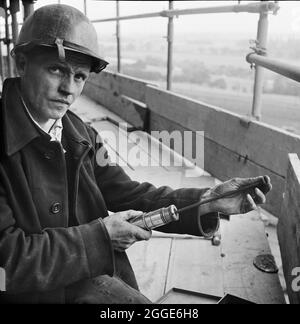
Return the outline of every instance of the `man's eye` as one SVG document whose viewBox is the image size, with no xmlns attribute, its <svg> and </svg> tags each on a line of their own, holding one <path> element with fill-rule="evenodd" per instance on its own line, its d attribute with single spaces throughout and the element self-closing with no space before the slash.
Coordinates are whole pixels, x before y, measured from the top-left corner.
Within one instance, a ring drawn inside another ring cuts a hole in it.
<svg viewBox="0 0 300 324">
<path fill-rule="evenodd" d="M 52 74 L 61 75 L 63 74 L 63 71 L 58 67 L 50 67 L 49 70 Z"/>
<path fill-rule="evenodd" d="M 80 82 L 84 82 L 87 78 L 85 75 L 81 74 L 76 74 L 75 77 L 76 80 Z"/>
</svg>

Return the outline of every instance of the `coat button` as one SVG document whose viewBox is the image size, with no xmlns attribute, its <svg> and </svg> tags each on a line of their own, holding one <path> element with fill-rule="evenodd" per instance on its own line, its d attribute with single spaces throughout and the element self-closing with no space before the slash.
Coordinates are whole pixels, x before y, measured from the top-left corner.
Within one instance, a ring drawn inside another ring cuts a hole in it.
<svg viewBox="0 0 300 324">
<path fill-rule="evenodd" d="M 50 160 L 54 158 L 55 156 L 55 152 L 53 151 L 49 151 L 44 153 L 44 157 L 48 160 Z"/>
<path fill-rule="evenodd" d="M 55 203 L 51 206 L 50 211 L 51 209 L 51 213 L 56 214 L 58 214 L 60 212 L 62 208 L 60 203 Z"/>
</svg>

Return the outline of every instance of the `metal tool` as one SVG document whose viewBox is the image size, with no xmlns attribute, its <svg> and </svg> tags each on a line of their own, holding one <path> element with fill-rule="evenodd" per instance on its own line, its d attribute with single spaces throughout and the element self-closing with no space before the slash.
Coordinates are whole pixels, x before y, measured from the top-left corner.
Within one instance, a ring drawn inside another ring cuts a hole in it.
<svg viewBox="0 0 300 324">
<path fill-rule="evenodd" d="M 155 211 L 149 213 L 145 213 L 130 220 L 128 221 L 131 223 L 135 225 L 148 230 L 152 230 L 174 221 L 178 221 L 179 219 L 179 213 L 178 215 L 176 206 L 172 205 L 166 208 L 162 208 Z"/>
<path fill-rule="evenodd" d="M 229 191 L 225 193 L 221 194 L 218 194 L 218 196 L 209 198 L 202 199 L 200 202 L 194 204 L 183 208 L 178 210 L 178 214 L 198 207 L 204 204 L 205 204 L 221 199 L 227 198 L 231 196 L 234 196 L 243 192 L 250 191 L 251 189 L 253 190 L 256 188 L 264 188 L 268 183 L 268 178 L 269 177 L 265 176 L 260 178 L 255 182 L 251 184 L 243 186 L 236 190 Z"/>
<path fill-rule="evenodd" d="M 211 240 L 212 241 L 212 245 L 215 246 L 219 246 L 221 245 L 221 241 L 222 237 L 220 232 L 218 232 L 214 234 Z"/>
<path fill-rule="evenodd" d="M 205 198 L 199 202 L 183 208 L 178 210 L 176 206 L 172 205 L 166 208 L 162 208 L 152 212 L 144 214 L 133 219 L 129 220 L 130 223 L 145 229 L 150 230 L 160 227 L 174 221 L 179 221 L 179 215 L 185 212 L 196 208 L 202 205 L 221 199 L 236 195 L 240 193 L 252 190 L 259 188 L 263 189 L 268 183 L 268 177 L 266 176 L 260 178 L 255 182 L 251 184 L 243 186 L 236 190 L 229 191 L 223 194 L 220 194 L 215 197 Z"/>
</svg>

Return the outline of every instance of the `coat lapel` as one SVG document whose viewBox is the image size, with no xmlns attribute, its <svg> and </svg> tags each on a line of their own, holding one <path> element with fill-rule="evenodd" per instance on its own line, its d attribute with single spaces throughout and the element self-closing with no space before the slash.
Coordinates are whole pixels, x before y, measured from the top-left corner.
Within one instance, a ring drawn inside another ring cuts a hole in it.
<svg viewBox="0 0 300 324">
<path fill-rule="evenodd" d="M 4 83 L 3 89 L 2 100 L 2 111 L 3 125 L 2 125 L 4 145 L 4 150 L 7 155 L 10 156 L 20 150 L 34 139 L 40 135 L 40 133 L 34 125 L 27 114 L 25 110 L 20 96 L 19 83 L 19 78 L 13 79 L 6 79 Z"/>
</svg>

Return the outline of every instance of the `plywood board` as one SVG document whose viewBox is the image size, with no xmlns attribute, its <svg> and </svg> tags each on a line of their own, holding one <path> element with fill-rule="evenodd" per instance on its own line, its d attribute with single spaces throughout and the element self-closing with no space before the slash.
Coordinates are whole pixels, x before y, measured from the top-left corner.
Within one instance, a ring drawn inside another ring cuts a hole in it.
<svg viewBox="0 0 300 324">
<path fill-rule="evenodd" d="M 278 225 L 278 235 L 282 258 L 283 264 L 283 268 L 285 276 L 289 298 L 291 303 L 296 304 L 300 304 L 300 279 L 296 283 L 297 278 L 300 274 L 300 162 L 298 156 L 295 154 L 289 154 L 289 166 L 287 175 L 286 186 L 284 201 L 282 208 L 282 216 Z M 294 272 L 298 267 L 299 271 Z"/>
<path fill-rule="evenodd" d="M 232 294 L 258 304 L 281 304 L 285 303 L 281 286 L 277 274 L 267 274 L 257 269 L 253 264 L 254 258 L 259 255 L 271 253 L 266 236 L 263 223 L 259 218 L 255 211 L 246 215 L 240 216 L 232 216 L 230 222 L 223 221 L 221 229 L 222 242 L 224 285 L 225 292 Z"/>
<path fill-rule="evenodd" d="M 137 281 L 141 292 L 153 302 L 157 301 L 160 297 L 164 295 L 165 290 L 165 286 L 169 265 L 170 250 L 172 239 L 170 238 L 157 238 L 153 237 L 149 242 L 139 242 L 132 246 L 127 252 L 134 271 L 136 275 Z"/>
<path fill-rule="evenodd" d="M 213 246 L 210 240 L 198 239 L 180 239 L 178 238 L 173 241 L 171 252 L 171 256 L 167 283 L 166 288 L 166 292 L 171 289 L 176 287 L 193 291 L 222 297 L 224 295 L 223 274 L 221 252 L 221 248 Z"/>
</svg>

